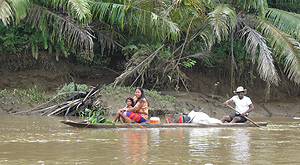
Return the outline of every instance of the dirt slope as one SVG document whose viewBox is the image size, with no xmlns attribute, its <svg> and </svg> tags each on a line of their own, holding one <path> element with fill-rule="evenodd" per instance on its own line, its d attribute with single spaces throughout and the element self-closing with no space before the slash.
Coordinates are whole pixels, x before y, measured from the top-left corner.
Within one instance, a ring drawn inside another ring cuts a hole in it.
<svg viewBox="0 0 300 165">
<path fill-rule="evenodd" d="M 42 53 L 36 61 L 29 55 L 24 55 L 23 60 L 14 60 L 15 57 L 0 58 L 1 65 L 0 70 L 0 89 L 26 88 L 30 88 L 36 85 L 38 89 L 52 94 L 57 88 L 65 83 L 69 83 L 73 81 L 80 84 L 85 84 L 95 86 L 102 84 L 108 84 L 112 83 L 118 74 L 108 69 L 102 68 L 92 68 L 79 65 L 75 65 L 73 59 L 60 58 L 57 62 L 54 56 L 50 56 Z M 232 91 L 228 83 L 226 83 L 226 76 L 222 78 L 214 75 L 211 69 L 200 69 L 195 68 L 194 72 L 188 70 L 187 73 L 191 79 L 188 84 L 191 92 L 189 94 L 183 89 L 179 92 L 172 90 L 161 89 L 163 94 L 174 95 L 177 99 L 177 104 L 176 109 L 162 107 L 150 99 L 150 109 L 153 115 L 171 111 L 175 111 L 187 113 L 191 110 L 199 110 L 202 108 L 204 112 L 213 117 L 219 118 L 233 111 L 223 106 L 222 102 L 228 99 L 232 96 Z M 280 99 L 264 102 L 264 84 L 261 82 L 254 87 L 248 89 L 248 95 L 252 98 L 255 108 L 251 116 L 264 117 L 264 116 L 281 117 L 287 117 L 300 116 L 300 97 L 298 96 L 299 90 L 297 86 L 285 84 L 283 87 L 272 87 L 274 98 Z M 125 98 L 129 96 L 133 96 L 133 93 L 125 93 L 117 99 L 107 96 L 103 96 L 106 105 L 115 113 L 117 109 L 123 107 Z M 28 108 L 25 104 L 17 102 L 18 98 L 4 98 L 10 102 L 6 105 L 1 104 L 1 109 L 7 111 L 13 111 Z M 217 81 L 221 85 L 214 86 Z"/>
</svg>

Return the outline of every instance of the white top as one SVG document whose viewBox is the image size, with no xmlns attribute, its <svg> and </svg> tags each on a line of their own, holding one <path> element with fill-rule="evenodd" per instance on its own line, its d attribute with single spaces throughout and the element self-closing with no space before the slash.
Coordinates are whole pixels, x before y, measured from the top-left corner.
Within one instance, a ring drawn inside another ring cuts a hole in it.
<svg viewBox="0 0 300 165">
<path fill-rule="evenodd" d="M 236 106 L 235 108 L 238 112 L 242 113 L 246 112 L 249 108 L 249 105 L 253 103 L 252 102 L 250 98 L 246 96 L 243 96 L 243 99 L 239 99 L 238 95 L 234 95 L 230 100 L 233 100 Z"/>
</svg>

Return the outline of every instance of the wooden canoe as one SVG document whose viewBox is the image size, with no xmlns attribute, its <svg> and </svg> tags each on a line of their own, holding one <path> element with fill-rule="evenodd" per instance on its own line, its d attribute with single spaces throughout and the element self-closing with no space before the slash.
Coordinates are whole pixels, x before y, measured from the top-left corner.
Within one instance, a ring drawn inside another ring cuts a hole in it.
<svg viewBox="0 0 300 165">
<path fill-rule="evenodd" d="M 115 124 L 109 123 L 95 123 L 77 122 L 69 120 L 61 120 L 61 124 L 62 123 L 69 125 L 73 127 L 84 128 L 97 128 L 101 129 L 106 128 L 176 128 L 183 127 L 196 128 L 215 127 L 257 127 L 251 123 L 248 122 L 244 123 L 230 123 L 214 124 L 210 124 L 190 123 L 168 123 L 156 124 L 144 123 L 140 124 L 132 123 L 119 123 Z M 267 122 L 257 122 L 258 125 L 263 126 L 267 126 Z"/>
</svg>

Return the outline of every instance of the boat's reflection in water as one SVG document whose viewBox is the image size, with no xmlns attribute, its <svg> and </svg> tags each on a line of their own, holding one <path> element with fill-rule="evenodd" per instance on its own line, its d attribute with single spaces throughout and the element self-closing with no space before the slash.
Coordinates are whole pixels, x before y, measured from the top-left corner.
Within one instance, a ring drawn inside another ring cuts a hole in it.
<svg viewBox="0 0 300 165">
<path fill-rule="evenodd" d="M 120 147 L 121 145 L 124 154 L 123 157 L 125 165 L 126 164 L 138 164 L 147 160 L 148 144 L 148 135 L 147 130 L 130 130 L 128 131 L 123 131 L 122 135 L 121 133 L 121 137 L 122 139 Z"/>
</svg>

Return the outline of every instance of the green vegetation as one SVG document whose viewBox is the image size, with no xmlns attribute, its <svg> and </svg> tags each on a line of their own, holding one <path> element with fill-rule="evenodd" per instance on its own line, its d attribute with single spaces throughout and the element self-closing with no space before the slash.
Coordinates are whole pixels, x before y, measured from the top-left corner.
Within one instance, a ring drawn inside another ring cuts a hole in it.
<svg viewBox="0 0 300 165">
<path fill-rule="evenodd" d="M 104 86 L 100 89 L 96 88 L 97 91 L 95 95 L 89 95 L 87 100 L 83 99 L 87 97 L 88 92 L 93 90 L 84 84 L 78 84 L 78 91 L 85 91 L 86 93 L 74 93 L 74 88 L 74 83 L 66 84 L 57 90 L 57 92 L 50 96 L 46 96 L 44 92 L 39 92 L 36 86 L 26 89 L 14 89 L 10 90 L 6 89 L 0 91 L 0 101 L 3 106 L 5 110 L 10 111 L 13 113 L 18 113 L 18 111 L 23 114 L 31 114 L 40 113 L 43 115 L 66 114 L 67 109 L 72 108 L 72 112 L 78 112 L 79 116 L 88 120 L 92 123 L 107 123 L 112 121 L 107 120 L 108 108 L 104 108 L 102 97 L 102 95 L 106 95 L 108 97 L 105 99 L 112 99 L 108 96 L 115 96 L 112 101 L 119 101 L 123 103 L 125 99 L 129 95 L 133 95 L 135 88 L 125 87 L 121 87 L 119 86 L 114 88 L 111 86 Z M 157 91 L 144 89 L 144 91 L 147 98 L 151 106 L 164 109 L 172 110 L 175 108 L 176 102 L 175 97 L 166 95 L 166 96 L 160 95 Z M 28 111 L 32 107 L 38 105 L 43 105 L 34 108 L 40 108 L 33 111 Z M 82 106 L 77 109 L 77 105 L 82 105 Z M 58 93 L 64 95 L 57 95 Z M 41 104 L 46 102 L 48 104 Z M 123 95 L 127 95 L 125 98 Z M 82 103 L 83 100 L 85 100 L 83 104 Z M 73 92 L 73 93 L 69 93 L 67 92 Z"/>
<path fill-rule="evenodd" d="M 16 55 L 14 54 L 19 55 L 23 52 L 26 51 L 27 47 L 29 46 L 31 41 L 39 42 L 40 37 L 36 37 L 39 35 L 33 35 L 40 32 L 36 31 L 28 26 L 27 26 L 22 22 L 15 26 L 7 26 L 9 27 L 4 26 L 2 22 L 0 22 L 0 50 L 3 54 Z"/>
<path fill-rule="evenodd" d="M 87 119 L 90 123 L 112 123 L 112 120 L 107 120 L 107 109 L 103 108 L 100 108 L 92 110 L 87 108 L 83 111 L 80 111 L 78 112 L 80 117 L 83 118 Z"/>
<path fill-rule="evenodd" d="M 185 68 L 189 68 L 193 67 L 196 63 L 196 61 L 189 58 L 187 58 L 186 61 L 182 61 L 182 63 L 178 63 L 181 65 L 185 67 Z"/>
<path fill-rule="evenodd" d="M 217 64 L 223 63 L 224 60 L 230 61 L 232 57 L 231 52 L 231 42 L 229 41 L 223 41 L 218 44 L 217 44 L 213 47 L 211 56 L 205 61 L 203 62 L 209 67 L 213 67 Z M 247 54 L 246 49 L 245 51 L 244 45 L 241 40 L 234 40 L 232 44 L 233 44 L 233 50 L 235 50 L 233 53 L 234 58 L 237 63 L 239 63 L 239 68 L 243 68 L 245 67 L 243 63 L 246 63 L 246 65 L 250 64 L 252 59 L 251 59 L 249 54 Z"/>
<path fill-rule="evenodd" d="M 17 89 L 9 90 L 5 89 L 0 92 L 0 96 L 3 103 L 3 104 L 8 105 L 9 101 L 12 104 L 18 104 L 21 102 L 25 102 L 29 104 L 31 106 L 33 106 L 33 104 L 39 104 L 44 102 L 50 100 L 50 97 L 45 95 L 45 92 L 42 92 L 38 91 L 37 86 L 34 86 L 34 87 L 26 89 Z M 11 98 L 17 98 L 15 99 L 11 100 L 13 99 Z"/>
<path fill-rule="evenodd" d="M 60 94 L 56 100 L 58 102 L 60 102 L 64 100 L 73 95 L 75 94 L 73 93 L 68 93 L 66 92 L 79 91 L 87 92 L 92 89 L 91 88 L 84 84 L 76 84 L 76 88 L 75 85 L 75 84 L 76 83 L 72 82 L 68 84 L 66 83 L 57 89 L 57 93 L 55 94 L 59 94 L 64 93 L 66 94 L 61 95 Z"/>
<path fill-rule="evenodd" d="M 85 84 L 76 84 L 76 88 L 75 89 L 75 84 L 76 83 L 72 82 L 68 84 L 66 83 L 62 86 L 57 89 L 57 93 L 60 93 L 72 91 L 87 91 L 91 88 L 89 87 Z"/>
<path fill-rule="evenodd" d="M 5 33 L 0 35 L 1 50 L 17 54 L 30 47 L 34 57 L 38 58 L 38 50 L 42 49 L 51 52 L 55 52 L 58 60 L 59 54 L 76 56 L 78 62 L 86 65 L 97 66 L 109 66 L 110 61 L 119 61 L 112 65 L 124 70 L 123 74 L 116 80 L 114 86 L 130 82 L 135 82 L 131 85 L 143 84 L 149 86 L 177 88 L 181 85 L 186 87 L 185 85 L 188 78 L 182 70 L 197 65 L 196 58 L 209 66 L 213 66 L 230 55 L 232 64 L 239 62 L 239 67 L 244 68 L 251 63 L 255 64 L 261 79 L 270 84 L 278 85 L 280 81 L 277 69 L 273 63 L 281 64 L 289 79 L 300 85 L 300 30 L 299 26 L 300 18 L 298 14 L 292 12 L 299 12 L 299 2 L 295 1 L 255 0 L 242 1 L 180 0 L 147 1 L 131 0 L 118 1 L 110 0 L 84 0 L 72 1 L 62 0 L 58 1 L 48 0 L 4 0 L 1 6 L 0 19 L 3 24 L 0 30 L 7 28 Z M 36 30 L 32 31 L 26 27 L 22 31 L 23 21 L 28 25 Z M 125 59 L 120 59 L 115 54 L 123 54 Z M 14 30 L 9 24 L 13 24 L 19 30 Z M 212 48 L 220 49 L 212 53 Z M 26 34 L 18 36 L 19 31 Z M 233 72 L 233 67 L 226 68 Z"/>
</svg>

